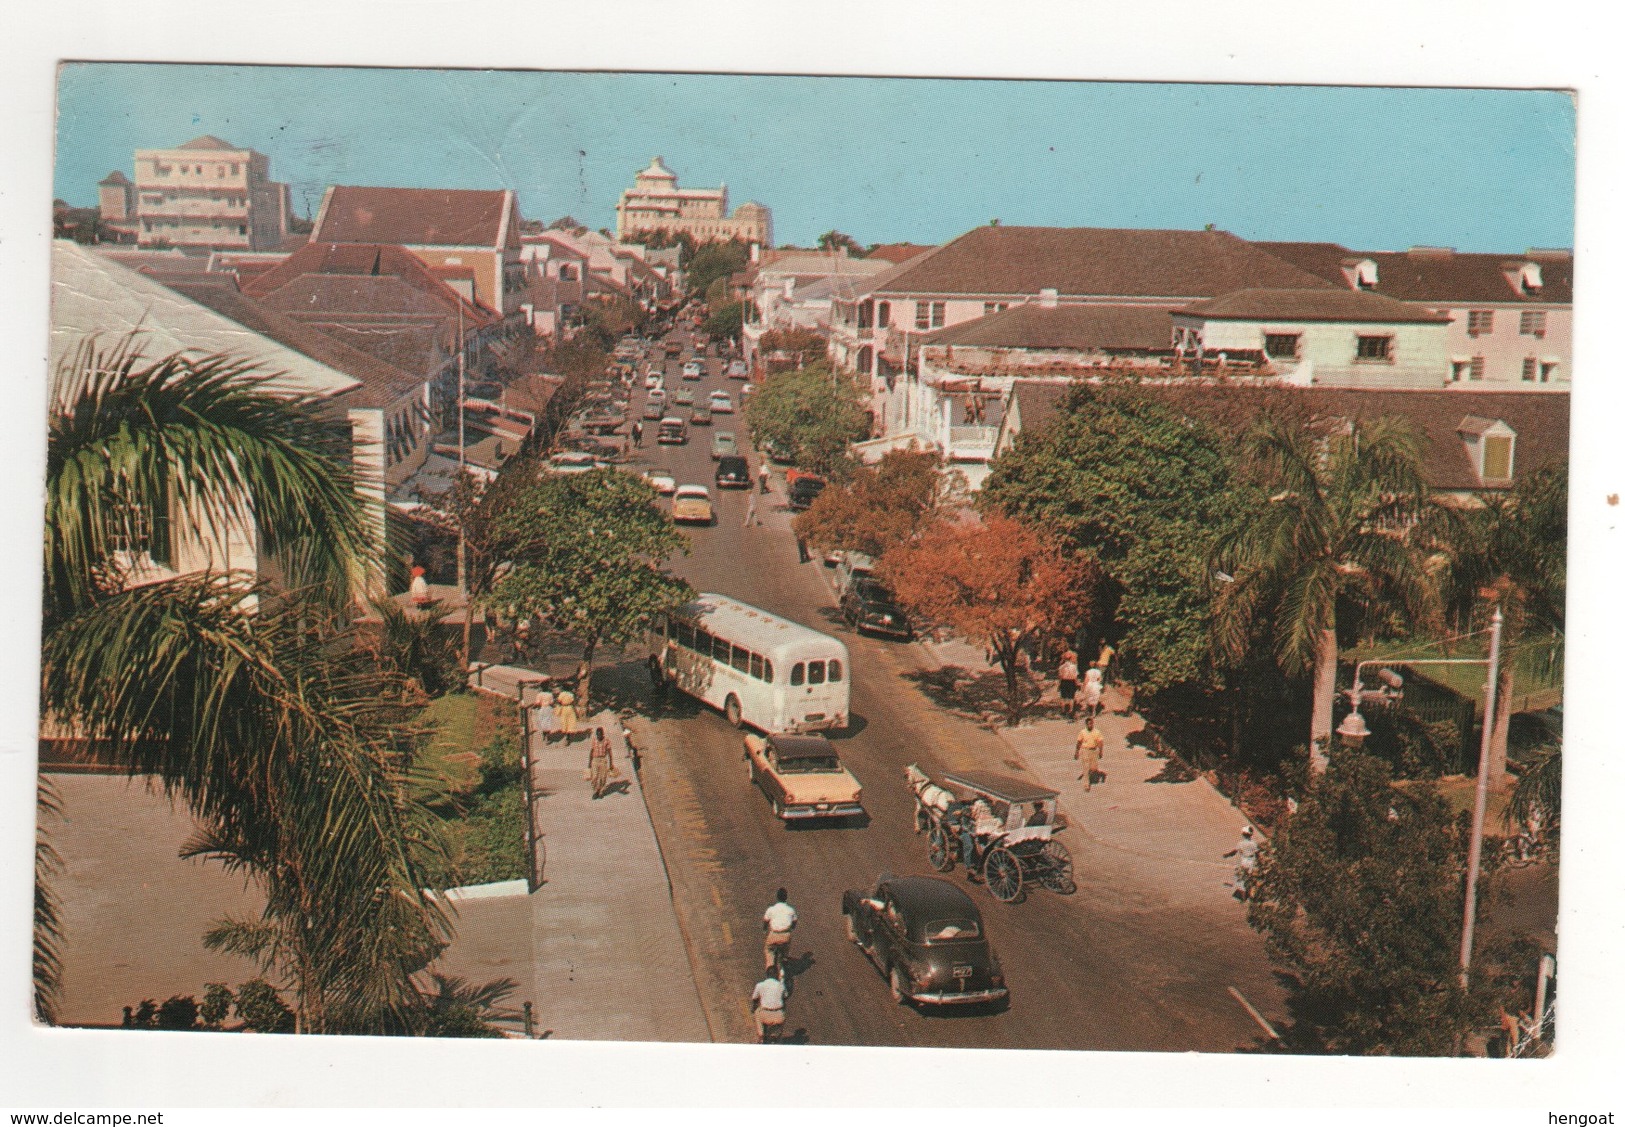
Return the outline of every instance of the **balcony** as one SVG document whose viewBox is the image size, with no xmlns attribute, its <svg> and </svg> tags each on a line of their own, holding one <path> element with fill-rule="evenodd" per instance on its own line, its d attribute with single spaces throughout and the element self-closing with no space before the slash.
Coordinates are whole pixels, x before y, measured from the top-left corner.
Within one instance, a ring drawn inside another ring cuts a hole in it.
<svg viewBox="0 0 1625 1127">
<path fill-rule="evenodd" d="M 991 458 L 1000 428 L 993 425 L 955 425 L 947 428 L 946 455 L 950 461 L 985 461 Z"/>
</svg>

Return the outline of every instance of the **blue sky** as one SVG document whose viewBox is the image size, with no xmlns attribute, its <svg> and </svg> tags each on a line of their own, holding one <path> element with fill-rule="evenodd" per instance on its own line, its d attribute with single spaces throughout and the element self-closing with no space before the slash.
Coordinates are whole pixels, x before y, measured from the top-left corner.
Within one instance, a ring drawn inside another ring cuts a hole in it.
<svg viewBox="0 0 1625 1127">
<path fill-rule="evenodd" d="M 61 69 L 55 195 L 77 205 L 94 203 L 96 182 L 114 168 L 130 172 L 135 147 L 171 147 L 206 132 L 269 154 L 274 177 L 293 184 L 296 209 L 312 209 L 330 183 L 517 189 L 525 216 L 550 220 L 567 213 L 596 227 L 613 225 L 616 197 L 656 153 L 690 186 L 728 185 L 732 205 L 754 197 L 773 209 L 776 241 L 806 244 L 833 226 L 862 241 L 940 242 L 996 217 L 1006 224 L 1197 228 L 1209 222 L 1247 238 L 1335 241 L 1358 249 L 1398 249 L 1421 243 L 1506 253 L 1573 243 L 1575 106 L 1567 94 L 1543 91 L 1264 86 L 99 64 L 69 64 Z"/>
</svg>

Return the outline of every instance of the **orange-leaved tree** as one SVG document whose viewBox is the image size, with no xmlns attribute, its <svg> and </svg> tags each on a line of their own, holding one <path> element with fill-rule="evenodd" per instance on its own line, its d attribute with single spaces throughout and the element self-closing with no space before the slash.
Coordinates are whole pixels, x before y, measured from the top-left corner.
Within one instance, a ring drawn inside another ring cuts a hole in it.
<svg viewBox="0 0 1625 1127">
<path fill-rule="evenodd" d="M 880 573 L 905 607 L 915 614 L 970 641 L 988 647 L 1004 674 L 1007 717 L 1012 725 L 1019 720 L 1025 701 L 1019 676 L 1019 661 L 1028 643 L 1066 636 L 1089 609 L 1099 575 L 1093 557 L 1070 555 L 1054 540 L 1035 528 L 997 513 L 976 524 L 941 520 L 912 541 L 893 548 L 879 564 Z"/>
<path fill-rule="evenodd" d="M 934 519 L 945 492 L 938 454 L 909 448 L 887 452 L 877 464 L 857 467 L 849 480 L 828 486 L 805 512 L 794 518 L 795 533 L 816 548 L 860 552 L 877 559 L 895 546 L 913 538 Z"/>
</svg>

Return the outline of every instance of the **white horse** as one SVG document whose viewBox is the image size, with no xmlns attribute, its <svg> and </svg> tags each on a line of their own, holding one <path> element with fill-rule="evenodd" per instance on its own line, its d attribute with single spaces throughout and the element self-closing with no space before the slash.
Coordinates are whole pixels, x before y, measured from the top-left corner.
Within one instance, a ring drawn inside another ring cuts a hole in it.
<svg viewBox="0 0 1625 1127">
<path fill-rule="evenodd" d="M 915 817 L 916 834 L 922 832 L 928 822 L 926 810 L 934 810 L 939 816 L 957 799 L 953 793 L 937 785 L 915 763 L 905 766 L 905 775 L 916 798 Z"/>
</svg>

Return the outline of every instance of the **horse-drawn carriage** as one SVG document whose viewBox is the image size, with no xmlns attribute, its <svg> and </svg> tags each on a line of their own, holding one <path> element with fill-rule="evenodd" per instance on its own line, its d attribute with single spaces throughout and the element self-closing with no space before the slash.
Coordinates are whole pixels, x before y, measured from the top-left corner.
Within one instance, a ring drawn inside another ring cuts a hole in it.
<svg viewBox="0 0 1625 1127">
<path fill-rule="evenodd" d="M 964 863 L 973 881 L 978 873 L 992 895 L 1003 903 L 1019 899 L 1026 884 L 1037 883 L 1057 893 L 1070 894 L 1076 890 L 1070 853 L 1054 836 L 1067 827 L 1054 790 L 1001 776 L 969 772 L 945 773 L 935 781 L 913 764 L 905 770 L 916 799 L 916 831 L 928 834 L 928 859 L 934 871 L 950 872 L 956 861 Z"/>
</svg>

